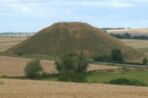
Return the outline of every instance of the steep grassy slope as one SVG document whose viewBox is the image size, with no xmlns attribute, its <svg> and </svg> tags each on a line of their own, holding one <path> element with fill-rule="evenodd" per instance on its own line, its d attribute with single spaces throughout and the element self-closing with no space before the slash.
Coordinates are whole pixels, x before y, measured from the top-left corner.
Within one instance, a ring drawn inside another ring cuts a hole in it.
<svg viewBox="0 0 148 98">
<path fill-rule="evenodd" d="M 139 54 L 133 49 L 125 45 L 120 41 L 111 37 L 106 33 L 97 28 L 91 26 L 85 23 L 73 22 L 68 23 L 64 22 L 65 23 L 56 23 L 51 26 L 44 29 L 39 32 L 35 35 L 19 44 L 13 47 L 6 51 L 7 53 L 15 55 L 20 53 L 19 52 L 23 53 L 25 55 L 30 54 L 28 55 L 35 54 L 50 55 L 54 56 L 61 55 L 67 53 L 76 52 L 78 53 L 82 51 L 85 52 L 83 53 L 90 56 L 94 55 L 109 54 L 112 49 L 115 48 L 120 48 L 125 53 L 125 57 L 128 58 L 135 58 L 141 56 L 140 54 Z"/>
</svg>

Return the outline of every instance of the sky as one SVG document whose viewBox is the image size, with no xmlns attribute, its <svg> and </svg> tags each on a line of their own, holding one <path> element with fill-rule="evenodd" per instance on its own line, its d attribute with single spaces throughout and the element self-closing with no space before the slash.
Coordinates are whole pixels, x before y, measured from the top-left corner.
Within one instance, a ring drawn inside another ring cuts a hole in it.
<svg viewBox="0 0 148 98">
<path fill-rule="evenodd" d="M 147 28 L 148 26 L 148 0 L 0 0 L 0 32 L 36 32 L 43 28 L 47 27 L 56 22 L 68 22 L 75 21 L 88 23 L 99 28 L 104 27 L 122 27 L 143 28 Z"/>
</svg>

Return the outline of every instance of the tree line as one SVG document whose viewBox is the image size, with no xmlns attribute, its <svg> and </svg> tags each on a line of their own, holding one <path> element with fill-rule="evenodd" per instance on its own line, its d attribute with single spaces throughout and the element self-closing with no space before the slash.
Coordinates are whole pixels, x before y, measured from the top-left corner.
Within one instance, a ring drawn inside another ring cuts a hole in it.
<svg viewBox="0 0 148 98">
<path fill-rule="evenodd" d="M 121 34 L 117 34 L 111 33 L 110 35 L 116 38 L 123 39 L 135 39 L 148 40 L 148 36 L 144 35 L 132 35 L 128 33 Z"/>
</svg>

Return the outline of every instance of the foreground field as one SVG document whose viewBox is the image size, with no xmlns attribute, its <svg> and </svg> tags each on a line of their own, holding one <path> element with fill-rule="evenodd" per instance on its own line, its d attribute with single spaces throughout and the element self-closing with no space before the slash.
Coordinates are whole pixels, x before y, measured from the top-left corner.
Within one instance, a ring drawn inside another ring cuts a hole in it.
<svg viewBox="0 0 148 98">
<path fill-rule="evenodd" d="M 3 76 L 11 77 L 20 76 L 24 76 L 24 69 L 26 65 L 31 59 L 22 58 L 10 57 L 4 56 L 0 56 L 0 74 L 1 78 Z M 98 64 L 90 64 L 90 67 L 88 69 L 89 71 L 104 70 L 117 70 L 121 68 L 122 67 L 114 66 L 110 66 Z M 50 73 L 56 73 L 55 64 L 54 66 L 54 61 L 48 60 L 42 60 L 41 63 L 43 66 L 45 72 Z"/>
<path fill-rule="evenodd" d="M 1 82 L 0 87 L 0 98 L 148 98 L 148 88 L 144 87 L 140 87 L 124 86 L 111 85 L 95 84 L 87 84 L 73 83 L 55 82 L 40 81 L 22 80 L 4 79 L 0 79 Z"/>
</svg>

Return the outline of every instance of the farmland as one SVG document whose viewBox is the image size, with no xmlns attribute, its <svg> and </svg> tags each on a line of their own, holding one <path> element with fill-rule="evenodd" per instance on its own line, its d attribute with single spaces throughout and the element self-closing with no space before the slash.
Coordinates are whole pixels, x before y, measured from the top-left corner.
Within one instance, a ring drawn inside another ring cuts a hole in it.
<svg viewBox="0 0 148 98">
<path fill-rule="evenodd" d="M 107 82 L 113 79 L 120 78 L 135 79 L 140 80 L 147 84 L 148 86 L 147 74 L 148 76 L 148 71 L 142 71 L 143 69 L 139 70 L 127 71 L 120 71 L 118 70 L 124 67 L 122 67 L 113 65 L 103 64 L 91 64 L 87 71 L 93 71 L 93 72 L 87 75 L 88 83 L 75 83 L 55 82 L 57 81 L 57 77 L 50 77 L 46 79 L 39 80 L 33 81 L 35 80 L 30 80 L 24 79 L 26 80 L 15 79 L 13 78 L 16 77 L 20 77 L 24 76 L 24 69 L 27 63 L 32 60 L 31 57 L 27 58 L 22 57 L 18 57 L 0 56 L 0 97 L 3 98 L 39 98 L 41 97 L 46 98 L 50 97 L 51 98 L 91 98 L 89 97 L 96 98 L 124 98 L 122 97 L 129 98 L 147 98 L 148 94 L 148 87 L 124 86 L 104 84 L 102 83 Z M 6 37 L 1 37 L 0 42 L 1 42 L 0 46 L 1 50 L 1 52 L 21 42 L 27 38 L 28 37 L 12 37 L 14 38 Z M 148 42 L 143 40 L 123 40 L 123 42 L 130 46 L 135 48 L 135 49 L 139 50 L 147 48 Z M 51 74 L 52 73 L 58 73 L 55 69 L 54 61 L 50 60 L 43 60 L 45 59 L 41 60 L 42 67 L 44 68 L 44 72 Z M 7 77 L 12 78 L 14 79 L 12 79 L 7 79 Z M 144 54 L 145 53 L 147 52 L 142 50 Z"/>
<path fill-rule="evenodd" d="M 0 65 L 1 63 L 0 70 L 0 74 L 1 78 L 3 76 L 13 77 L 18 76 L 24 76 L 24 69 L 26 65 L 30 60 L 31 62 L 31 59 L 29 58 L 10 57 L 8 56 L 0 56 Z M 0 42 L 3 44 L 0 44 L 0 46 L 3 50 L 3 51 L 14 45 L 16 45 L 16 44 L 21 42 L 26 39 L 28 38 L 26 37 L 1 37 Z M 125 43 L 130 46 L 136 48 L 134 49 L 141 50 L 147 48 L 148 48 L 147 45 L 148 47 L 148 42 L 144 40 L 121 40 Z M 114 66 L 109 66 L 106 64 L 91 64 L 91 65 L 88 70 L 90 71 L 103 70 L 116 70 L 121 68 L 122 67 Z M 49 60 L 41 60 L 41 63 L 43 67 L 45 72 L 50 73 L 56 73 L 54 62 L 55 61 Z M 142 51 L 145 53 L 146 55 L 146 51 Z M 3 42 L 5 43 L 2 43 Z M 5 46 L 6 45 L 8 46 Z"/>
<path fill-rule="evenodd" d="M 24 69 L 26 65 L 31 59 L 22 58 L 12 57 L 4 56 L 0 56 L 0 76 L 14 77 L 17 76 L 24 76 Z M 54 66 L 54 61 L 48 60 L 42 60 L 41 63 L 43 66 L 45 72 L 50 73 L 56 73 L 55 64 Z M 88 69 L 89 71 L 102 70 L 116 70 L 120 68 L 121 67 L 116 66 L 112 66 L 102 65 L 91 64 L 89 68 Z"/>
<path fill-rule="evenodd" d="M 30 60 L 31 62 L 31 59 L 29 58 L 24 58 L 14 57 L 4 56 L 0 56 L 0 65 L 1 63 L 0 70 L 0 76 L 3 77 L 17 77 L 24 76 L 24 69 L 26 65 Z M 28 38 L 26 37 L 1 37 L 0 42 L 2 43 L 3 41 L 3 44 L 0 44 L 0 46 L 3 50 L 3 51 L 9 48 L 10 47 L 19 43 Z M 100 65 L 95 64 L 91 64 L 89 68 L 88 69 L 89 71 L 104 70 L 117 70 L 121 68 L 122 67 L 114 66 L 110 66 L 99 64 Z M 56 73 L 54 62 L 55 61 L 49 60 L 42 60 L 41 63 L 44 69 L 44 72 L 51 73 Z M 8 46 L 5 46 L 6 45 Z"/>
<path fill-rule="evenodd" d="M 28 37 L 8 37 L 0 36 L 0 51 L 4 51 L 9 48 L 21 42 L 27 38 Z"/>
<path fill-rule="evenodd" d="M 123 86 L 110 85 L 98 84 L 93 84 L 71 83 L 57 82 L 41 81 L 23 80 L 5 79 L 0 79 L 1 82 L 4 82 L 0 84 L 0 94 L 1 98 L 42 98 L 83 98 L 123 98 L 147 98 L 148 94 L 148 88 L 146 87 L 141 87 Z"/>
<path fill-rule="evenodd" d="M 23 70 L 25 66 L 31 59 L 30 58 L 32 57 L 28 58 L 13 57 L 5 56 L 0 56 L 0 64 L 1 62 L 0 70 L 3 70 L 1 71 L 0 72 L 0 76 L 11 75 L 13 76 L 17 75 L 18 76 L 23 76 Z M 0 49 L 2 49 L 2 51 L 7 50 L 8 48 L 13 46 L 23 41 L 29 37 L 0 37 Z M 144 40 L 122 40 L 125 44 L 134 48 L 141 51 L 142 52 L 146 54 L 148 51 L 147 52 L 148 45 L 148 41 Z M 56 72 L 54 68 L 54 62 L 51 60 L 42 60 L 42 62 L 41 62 L 45 70 L 45 72 L 55 73 Z M 99 70 L 110 69 L 117 69 L 120 67 L 114 66 L 107 66 L 99 64 L 101 65 L 99 66 L 94 64 L 93 63 L 89 69 L 89 70 L 93 70 L 97 69 L 95 70 L 101 69 Z M 10 70 L 6 70 L 8 69 L 10 68 L 10 67 L 12 68 Z M 17 67 L 17 70 L 14 68 Z M 16 66 L 15 67 L 11 67 L 12 66 Z M 145 48 L 145 52 L 144 50 Z M 42 57 L 43 59 L 43 56 Z"/>
<path fill-rule="evenodd" d="M 148 20 L 147 16 L 148 4 L 147 0 L 74 0 L 0 0 L 0 74 L 0 98 L 148 98 Z"/>
<path fill-rule="evenodd" d="M 124 43 L 132 47 L 145 54 L 146 55 L 148 55 L 148 41 L 146 40 L 135 40 L 125 39 L 127 40 L 122 40 Z"/>
<path fill-rule="evenodd" d="M 99 83 L 103 83 L 108 82 L 114 79 L 121 78 L 130 79 L 139 80 L 143 81 L 147 86 L 148 84 L 148 77 L 147 79 L 148 74 L 148 70 L 146 71 L 140 70 L 142 71 L 139 70 L 137 71 L 126 71 L 118 72 L 120 71 L 114 72 L 106 72 L 102 73 L 96 72 L 89 74 L 88 75 L 88 82 L 93 83 L 94 82 Z"/>
</svg>

